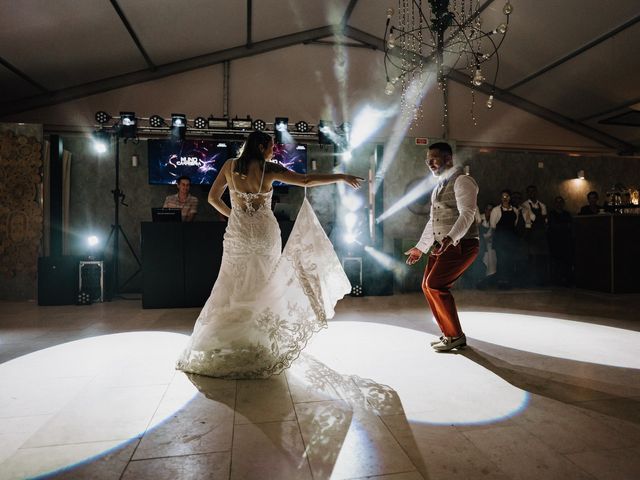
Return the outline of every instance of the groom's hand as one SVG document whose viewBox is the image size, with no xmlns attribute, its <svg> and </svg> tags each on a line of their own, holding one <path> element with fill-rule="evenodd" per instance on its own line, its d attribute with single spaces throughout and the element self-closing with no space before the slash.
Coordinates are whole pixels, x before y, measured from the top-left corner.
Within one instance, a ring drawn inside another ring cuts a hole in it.
<svg viewBox="0 0 640 480">
<path fill-rule="evenodd" d="M 420 260 L 421 257 L 423 253 L 418 248 L 414 247 L 404 253 L 406 255 L 408 255 L 406 262 L 407 265 L 413 265 Z"/>
</svg>

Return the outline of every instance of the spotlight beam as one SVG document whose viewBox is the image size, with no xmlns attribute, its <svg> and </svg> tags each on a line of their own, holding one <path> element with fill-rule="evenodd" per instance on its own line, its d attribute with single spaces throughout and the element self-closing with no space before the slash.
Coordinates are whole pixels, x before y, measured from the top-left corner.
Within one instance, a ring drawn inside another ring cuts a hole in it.
<svg viewBox="0 0 640 480">
<path fill-rule="evenodd" d="M 388 118 L 396 114 L 397 108 L 391 108 L 387 110 L 380 110 L 367 105 L 357 114 L 353 123 L 353 127 L 351 132 L 350 145 L 350 149 L 355 149 L 361 145 L 369 138 L 384 126 Z"/>
<path fill-rule="evenodd" d="M 403 280 L 408 271 L 408 266 L 403 262 L 401 262 L 387 254 L 379 251 L 368 245 L 364 247 L 365 252 L 371 256 L 374 260 L 386 269 L 392 272 L 396 280 L 399 281 Z"/>
<path fill-rule="evenodd" d="M 423 195 L 432 193 L 431 192 L 437 183 L 433 176 L 427 176 L 417 185 L 394 204 L 380 215 L 376 218 L 376 223 L 380 223 L 406 206 L 412 203 Z"/>
<path fill-rule="evenodd" d="M 397 118 L 388 142 L 385 146 L 383 155 L 380 166 L 376 175 L 376 181 L 373 187 L 374 194 L 379 187 L 387 171 L 396 159 L 396 155 L 404 139 L 407 132 L 413 121 L 413 117 L 406 115 L 399 115 Z M 407 88 L 405 101 L 413 105 L 417 105 L 421 103 L 426 94 L 435 83 L 433 74 L 425 71 Z"/>
</svg>

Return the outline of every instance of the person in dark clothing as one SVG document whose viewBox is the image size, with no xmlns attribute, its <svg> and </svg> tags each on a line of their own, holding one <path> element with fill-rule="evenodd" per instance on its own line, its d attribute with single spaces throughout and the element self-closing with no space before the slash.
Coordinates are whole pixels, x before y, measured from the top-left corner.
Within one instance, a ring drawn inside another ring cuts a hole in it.
<svg viewBox="0 0 640 480">
<path fill-rule="evenodd" d="M 598 193 L 596 191 L 592 191 L 587 194 L 587 198 L 588 204 L 581 207 L 580 212 L 579 210 L 579 215 L 594 215 L 599 213 L 599 211 L 602 207 L 598 205 L 599 197 Z"/>
<path fill-rule="evenodd" d="M 493 233 L 493 248 L 495 249 L 497 260 L 497 271 L 496 273 L 498 288 L 511 288 L 515 276 L 514 267 L 515 263 L 514 260 L 520 241 L 516 231 L 516 227 L 519 216 L 519 211 L 510 204 L 511 193 L 507 188 L 501 192 L 501 204 L 492 209 L 490 217 L 490 223 Z"/>
<path fill-rule="evenodd" d="M 546 232 L 547 214 L 547 210 L 546 205 L 537 198 L 537 189 L 535 185 L 529 185 L 526 190 L 528 199 L 522 204 L 521 213 L 525 221 L 525 226 L 524 239 L 527 251 L 528 265 L 527 277 L 530 284 L 534 284 L 539 286 L 547 283 L 548 279 L 549 260 L 548 255 L 548 244 Z"/>
<path fill-rule="evenodd" d="M 557 196 L 554 200 L 554 208 L 548 212 L 548 228 L 547 232 L 550 257 L 551 277 L 552 282 L 557 285 L 570 286 L 572 282 L 573 260 L 572 216 L 564 209 L 565 202 L 562 196 Z"/>
</svg>

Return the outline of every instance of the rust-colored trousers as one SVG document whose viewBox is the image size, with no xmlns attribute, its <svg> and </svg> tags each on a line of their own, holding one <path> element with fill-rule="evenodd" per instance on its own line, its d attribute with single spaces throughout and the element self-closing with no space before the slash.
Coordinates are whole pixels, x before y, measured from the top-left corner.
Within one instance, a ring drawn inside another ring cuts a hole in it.
<svg viewBox="0 0 640 480">
<path fill-rule="evenodd" d="M 463 333 L 459 320 L 455 302 L 450 290 L 454 283 L 474 261 L 479 251 L 479 241 L 475 239 L 466 239 L 459 242 L 457 246 L 451 245 L 439 256 L 433 255 L 429 256 L 427 265 L 422 283 L 422 289 L 438 324 L 444 336 L 451 337 L 457 337 Z"/>
</svg>

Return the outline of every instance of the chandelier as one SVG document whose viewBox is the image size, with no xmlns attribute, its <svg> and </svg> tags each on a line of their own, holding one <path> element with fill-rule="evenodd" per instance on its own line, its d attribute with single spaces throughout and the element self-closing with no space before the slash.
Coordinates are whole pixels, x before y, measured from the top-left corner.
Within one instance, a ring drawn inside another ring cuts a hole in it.
<svg viewBox="0 0 640 480">
<path fill-rule="evenodd" d="M 437 84 L 443 95 L 443 106 L 442 125 L 446 134 L 448 123 L 447 79 L 452 70 L 461 70 L 468 75 L 472 98 L 471 115 L 475 126 L 475 89 L 484 85 L 483 90 L 490 93 L 486 105 L 490 110 L 493 106 L 495 87 L 499 69 L 499 59 L 498 52 L 506 36 L 510 15 L 514 8 L 507 0 L 502 9 L 504 21 L 488 31 L 483 29 L 481 13 L 492 1 L 487 1 L 480 7 L 480 0 L 398 0 L 397 17 L 393 8 L 388 8 L 384 39 L 384 62 L 386 81 L 385 94 L 392 95 L 397 89 L 401 91 L 401 112 L 413 121 L 422 117 L 421 99 L 426 79 L 435 70 Z"/>
</svg>

